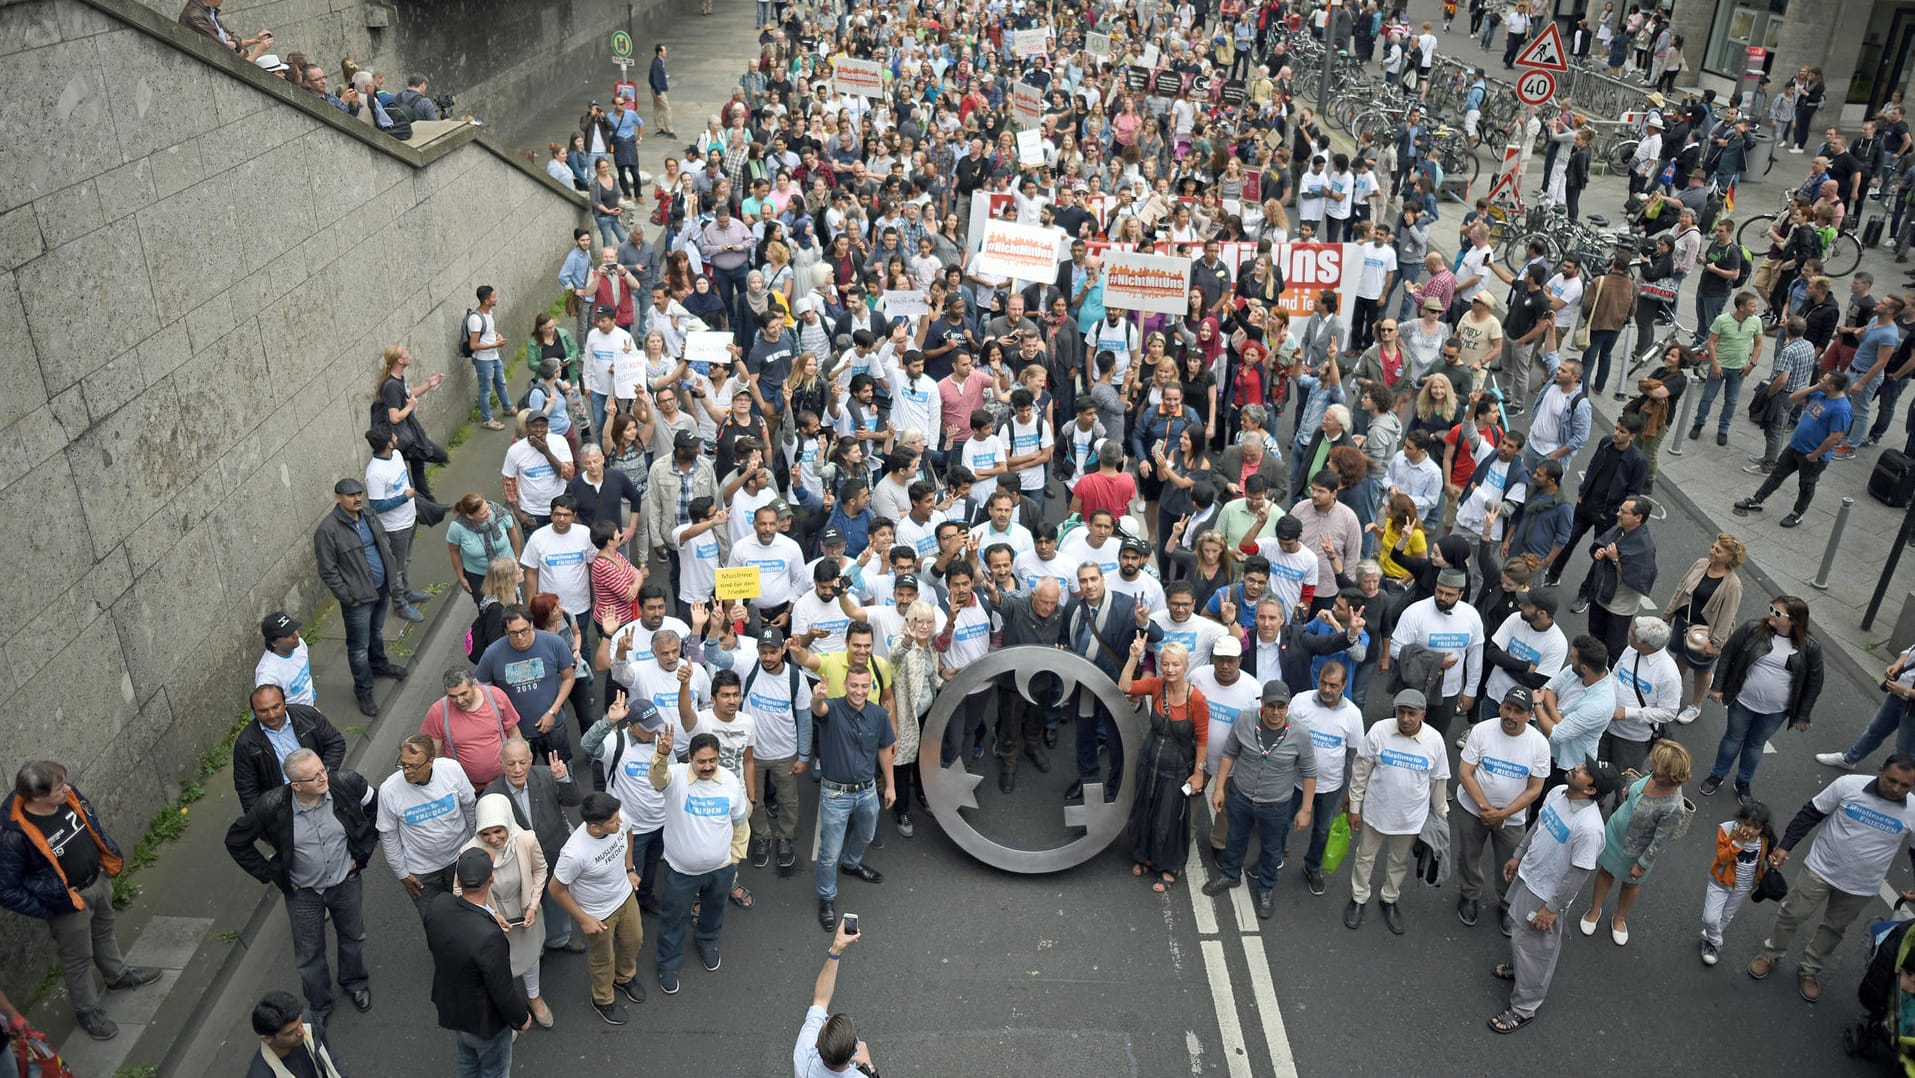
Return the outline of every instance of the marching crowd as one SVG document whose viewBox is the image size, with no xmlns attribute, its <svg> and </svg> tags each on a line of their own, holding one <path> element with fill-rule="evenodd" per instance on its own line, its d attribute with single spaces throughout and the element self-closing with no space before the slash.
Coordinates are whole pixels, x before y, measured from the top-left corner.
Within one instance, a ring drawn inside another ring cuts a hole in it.
<svg viewBox="0 0 1915 1078">
<path fill-rule="evenodd" d="M 380 625 L 429 598 L 409 581 L 418 530 L 442 524 L 455 581 L 473 603 L 466 646 L 383 778 L 343 769 L 344 739 L 320 708 L 299 621 L 271 614 L 233 769 L 243 811 L 226 838 L 238 867 L 283 891 L 310 1026 L 289 997 L 261 1005 L 261 1074 L 338 1074 L 322 1043 L 336 983 L 356 1010 L 371 1009 L 362 890 L 375 853 L 420 911 L 441 1024 L 458 1031 L 461 1074 L 507 1074 L 515 1033 L 554 1022 L 546 991 L 585 990 L 603 1021 L 623 1026 L 649 989 L 675 995 L 687 945 L 716 972 L 727 906 L 754 910 L 751 874 L 799 872 L 798 822 L 816 796 L 816 912 L 836 960 L 855 933 L 838 915 L 840 881 L 884 882 L 868 854 L 925 826 L 922 755 L 992 771 L 1001 794 L 1063 765 L 1066 801 L 1128 796 L 1131 873 L 1162 893 L 1179 885 L 1199 797 L 1213 814 L 1214 896 L 1252 872 L 1256 915 L 1268 919 L 1292 838 L 1313 896 L 1351 859 L 1344 924 L 1407 932 L 1403 885 L 1413 868 L 1459 875 L 1458 918 L 1510 937 L 1510 1005 L 1489 1026 L 1506 1034 L 1533 1020 L 1550 984 L 1571 906 L 1594 887 L 1578 931 L 1595 934 L 1610 890 L 1615 944 L 1656 863 L 1696 814 L 1685 733 L 1712 699 L 1727 715 L 1699 793 L 1730 785 L 1698 930 L 1699 960 L 1716 965 L 1731 917 L 1820 825 L 1749 975 L 1768 977 L 1803 922 L 1822 918 L 1797 967 L 1800 994 L 1819 999 L 1821 965 L 1915 835 L 1915 648 L 1887 668 L 1882 708 L 1861 740 L 1822 762 L 1852 771 L 1892 733 L 1899 749 L 1874 774 L 1839 777 L 1779 829 L 1753 789 L 1768 736 L 1812 721 L 1825 667 L 1804 600 L 1783 594 L 1744 604 L 1742 539 L 1662 556 L 1653 530 L 1655 460 L 1697 363 L 1708 369 L 1692 440 L 1721 390 L 1723 430 L 1765 342 L 1757 294 L 1722 289 L 1696 349 L 1673 341 L 1605 430 L 1591 408 L 1628 305 L 1609 303 L 1573 260 L 1503 268 L 1477 210 L 1463 219 L 1457 260 L 1429 250 L 1440 213 L 1415 111 L 1389 143 L 1340 154 L 1297 100 L 1288 50 L 1308 25 L 1283 2 L 1087 7 L 994 2 L 982 5 L 857 4 L 837 14 L 759 3 L 762 55 L 648 196 L 611 156 L 621 127 L 592 108 L 581 129 L 603 246 L 576 229 L 559 274 L 570 318 L 536 315 L 523 342 L 531 378 L 516 396 L 502 373 L 513 346 L 488 285 L 461 322 L 457 351 L 474 362 L 486 426 L 512 429 L 498 488 L 435 501 L 425 469 L 437 450 L 414 411 L 444 376 L 414 379 L 406 346 L 382 355 L 365 474 L 341 478 L 313 541 L 320 574 L 341 605 L 358 708 L 377 715 L 373 679 L 419 677 L 385 652 Z M 1883 376 L 1913 369 L 1898 300 L 1854 289 L 1844 315 L 1827 278 L 1807 274 L 1805 309 L 1775 315 L 1765 482 L 1737 511 L 1755 512 L 1787 474 L 1801 477 L 1795 520 Z M 105 891 L 120 851 L 57 762 L 23 767 L 0 820 L 0 905 L 51 922 L 83 1029 L 111 1036 L 90 969 L 118 989 L 148 976 L 118 958 Z M 1067 648 L 1092 660 L 1139 709 L 1141 758 L 1126 761 L 1117 717 L 1089 688 L 1025 692 L 963 673 L 999 647 Z M 1187 309 L 1166 315 L 1107 305 L 1103 255 L 1116 248 L 1191 258 Z M 979 224 L 991 214 L 1053 231 L 1055 275 L 1008 281 L 978 263 Z M 1287 286 L 1290 244 L 1322 238 L 1354 244 L 1357 300 Z M 798 1047 L 798 1075 L 870 1065 L 824 998 Z M 1043 90 L 1041 165 L 1017 149 L 1011 85 Z M 882 61 L 879 96 L 837 93 L 829 72 L 848 57 Z M 1179 74 L 1182 91 L 1124 77 L 1140 63 Z M 1692 266 L 1727 257 L 1683 232 L 1673 238 Z M 950 715 L 937 745 L 919 733 L 940 698 Z M 1843 369 L 1825 369 L 1838 334 L 1856 343 Z M 649 916 L 653 969 L 639 970 Z"/>
</svg>

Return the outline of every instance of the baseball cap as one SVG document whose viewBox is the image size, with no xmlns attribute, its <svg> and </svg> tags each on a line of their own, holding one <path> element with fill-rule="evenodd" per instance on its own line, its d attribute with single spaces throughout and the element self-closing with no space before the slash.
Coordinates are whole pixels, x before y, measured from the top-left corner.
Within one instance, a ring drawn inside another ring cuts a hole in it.
<svg viewBox="0 0 1915 1078">
<path fill-rule="evenodd" d="M 1227 634 L 1218 638 L 1212 646 L 1212 658 L 1240 658 L 1242 654 L 1242 645 L 1236 636 Z"/>
<path fill-rule="evenodd" d="M 616 315 L 616 309 L 610 306 L 600 305 L 595 309 L 594 318 L 602 318 L 615 319 Z"/>
<path fill-rule="evenodd" d="M 348 477 L 337 481 L 333 489 L 336 495 L 347 495 L 364 494 L 366 489 L 360 480 Z"/>
<path fill-rule="evenodd" d="M 289 65 L 277 54 L 267 53 L 256 58 L 254 62 L 260 69 L 270 73 L 276 73 L 290 70 Z"/>
<path fill-rule="evenodd" d="M 779 520 L 788 519 L 795 517 L 795 511 L 791 505 L 783 499 L 774 499 L 770 504 L 774 509 Z"/>
<path fill-rule="evenodd" d="M 847 542 L 845 534 L 842 529 L 835 527 L 823 529 L 820 534 L 819 541 L 821 545 L 834 544 L 843 544 Z"/>
<path fill-rule="evenodd" d="M 681 430 L 674 436 L 673 443 L 674 449 L 696 449 L 701 447 L 701 440 L 698 434 L 692 431 Z"/>
<path fill-rule="evenodd" d="M 269 642 L 294 635 L 301 627 L 301 623 L 283 612 L 275 612 L 266 616 L 260 624 L 261 633 L 265 640 Z"/>
<path fill-rule="evenodd" d="M 1274 679 L 1264 685 L 1260 700 L 1265 703 L 1288 702 L 1292 699 L 1292 694 L 1287 684 L 1280 680 Z"/>
<path fill-rule="evenodd" d="M 1126 536 L 1121 545 L 1120 550 L 1139 552 L 1147 554 L 1151 551 L 1149 544 L 1139 538 Z"/>
<path fill-rule="evenodd" d="M 773 648 L 782 648 L 786 640 L 782 630 L 774 626 L 767 626 L 758 638 L 758 645 L 762 648 L 768 647 Z"/>
<path fill-rule="evenodd" d="M 1596 798 L 1601 799 L 1614 794 L 1622 788 L 1624 784 L 1622 776 L 1612 763 L 1605 761 L 1600 761 L 1593 757 L 1588 757 L 1584 763 L 1590 775 Z"/>
<path fill-rule="evenodd" d="M 904 588 L 908 588 L 914 591 L 921 591 L 919 580 L 916 574 L 908 573 L 901 573 L 896 575 L 893 584 L 893 592 Z"/>
<path fill-rule="evenodd" d="M 1559 606 L 1559 599 L 1554 589 L 1538 588 L 1526 591 L 1518 601 L 1519 606 L 1526 605 L 1542 611 L 1553 616 L 1557 613 Z"/>
<path fill-rule="evenodd" d="M 1407 688 L 1398 692 L 1393 699 L 1392 704 L 1393 709 L 1410 708 L 1421 710 L 1427 710 L 1427 699 L 1421 691 L 1411 688 Z"/>
<path fill-rule="evenodd" d="M 1534 702 L 1532 694 L 1528 688 L 1520 686 L 1515 686 L 1508 690 L 1503 698 L 1502 703 L 1526 712 L 1534 711 Z"/>
<path fill-rule="evenodd" d="M 463 889 L 473 889 L 484 885 L 491 880 L 494 868 L 491 855 L 480 849 L 475 848 L 464 851 L 459 857 L 456 863 L 456 873 L 458 882 Z"/>
</svg>

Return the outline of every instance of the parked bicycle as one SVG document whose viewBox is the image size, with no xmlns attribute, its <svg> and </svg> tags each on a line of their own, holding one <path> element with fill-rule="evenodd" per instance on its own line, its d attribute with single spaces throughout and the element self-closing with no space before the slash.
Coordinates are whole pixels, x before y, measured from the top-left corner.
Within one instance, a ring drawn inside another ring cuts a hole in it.
<svg viewBox="0 0 1915 1078">
<path fill-rule="evenodd" d="M 1862 253 L 1861 244 L 1849 229 L 1837 230 L 1832 240 L 1825 244 L 1822 259 L 1825 274 L 1833 278 L 1842 278 L 1854 272 L 1859 265 Z M 1752 215 L 1743 221 L 1737 232 L 1737 241 L 1752 251 L 1766 251 L 1769 245 L 1768 232 L 1787 210 L 1791 193 L 1785 193 L 1778 211 Z"/>
</svg>

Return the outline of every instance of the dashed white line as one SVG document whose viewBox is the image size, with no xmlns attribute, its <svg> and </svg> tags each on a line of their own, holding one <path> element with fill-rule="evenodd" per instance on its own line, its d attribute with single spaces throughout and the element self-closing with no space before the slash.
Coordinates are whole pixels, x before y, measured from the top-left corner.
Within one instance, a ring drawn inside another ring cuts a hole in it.
<svg viewBox="0 0 1915 1078">
<path fill-rule="evenodd" d="M 1218 934 L 1219 926 L 1212 904 L 1201 894 L 1201 888 L 1207 879 L 1197 843 L 1204 840 L 1200 836 L 1189 844 L 1184 875 L 1185 888 L 1190 897 L 1195 923 L 1200 936 L 1213 936 Z"/>
<path fill-rule="evenodd" d="M 1239 1018 L 1233 989 L 1230 984 L 1223 944 L 1220 940 L 1211 939 L 1200 942 L 1221 1035 L 1221 1047 L 1230 1074 L 1235 1078 L 1250 1078 L 1252 1072 Z"/>
<path fill-rule="evenodd" d="M 1287 1030 L 1277 1003 L 1274 985 L 1260 937 L 1246 933 L 1242 941 L 1251 981 L 1257 1012 L 1262 1025 L 1265 1041 L 1272 1060 L 1272 1074 L 1277 1078 L 1294 1078 L 1298 1073 L 1287 1038 Z"/>
<path fill-rule="evenodd" d="M 1190 1073 L 1195 1076 L 1201 1076 L 1203 1069 L 1203 1046 L 1195 1031 L 1186 1031 L 1186 1046 L 1190 1061 Z"/>
</svg>

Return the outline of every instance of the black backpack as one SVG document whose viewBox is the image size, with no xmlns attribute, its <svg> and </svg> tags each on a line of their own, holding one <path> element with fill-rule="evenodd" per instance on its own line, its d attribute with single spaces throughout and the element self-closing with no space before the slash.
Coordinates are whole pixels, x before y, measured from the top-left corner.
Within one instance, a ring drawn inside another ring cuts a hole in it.
<svg viewBox="0 0 1915 1078">
<path fill-rule="evenodd" d="M 456 349 L 459 356 L 469 359 L 473 358 L 474 352 L 471 343 L 471 334 L 468 327 L 469 319 L 477 313 L 476 309 L 467 308 L 460 321 Z"/>
</svg>

